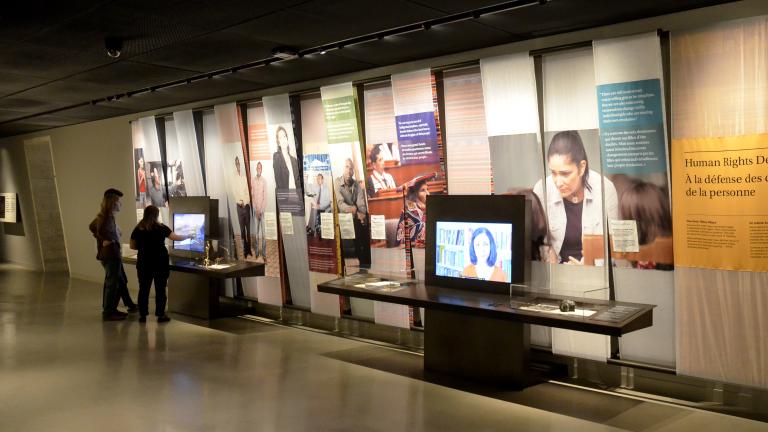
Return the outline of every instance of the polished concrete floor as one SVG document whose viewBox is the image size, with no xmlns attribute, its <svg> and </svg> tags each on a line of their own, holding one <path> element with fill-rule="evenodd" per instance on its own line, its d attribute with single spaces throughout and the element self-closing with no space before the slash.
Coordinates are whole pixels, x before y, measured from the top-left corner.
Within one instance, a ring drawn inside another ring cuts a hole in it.
<svg viewBox="0 0 768 432">
<path fill-rule="evenodd" d="M 123 322 L 100 321 L 101 284 L 0 266 L 0 431 L 422 431 L 553 431 L 610 430 L 655 431 L 768 430 L 766 423 L 547 383 L 497 399 L 424 380 L 414 370 L 421 362 L 420 356 L 319 333 L 253 322 L 238 318 L 221 320 L 207 327 L 177 319 L 159 326 L 153 318 L 144 326 L 134 318 Z"/>
</svg>

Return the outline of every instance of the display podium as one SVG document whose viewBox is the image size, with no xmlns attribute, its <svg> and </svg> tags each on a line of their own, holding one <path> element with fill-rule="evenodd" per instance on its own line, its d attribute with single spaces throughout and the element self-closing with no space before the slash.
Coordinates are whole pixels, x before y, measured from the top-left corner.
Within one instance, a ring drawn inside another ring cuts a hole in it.
<svg viewBox="0 0 768 432">
<path fill-rule="evenodd" d="M 208 320 L 216 318 L 229 316 L 221 307 L 219 296 L 223 293 L 224 285 L 224 280 L 234 278 L 262 276 L 266 273 L 264 263 L 246 262 L 236 262 L 223 265 L 203 266 L 196 262 L 171 256 L 170 261 L 171 274 L 168 285 L 168 311 L 178 313 Z M 123 256 L 123 263 L 136 265 L 136 254 Z"/>
<path fill-rule="evenodd" d="M 445 373 L 481 381 L 523 387 L 531 384 L 532 376 L 529 365 L 529 325 L 533 324 L 620 337 L 627 333 L 652 326 L 653 305 L 555 295 L 518 285 L 508 294 L 493 293 L 429 285 L 417 280 L 395 280 L 373 274 L 362 273 L 319 284 L 318 291 L 326 293 L 425 308 L 424 363 L 425 370 Z M 572 311 L 560 311 L 564 299 L 572 302 Z"/>
</svg>

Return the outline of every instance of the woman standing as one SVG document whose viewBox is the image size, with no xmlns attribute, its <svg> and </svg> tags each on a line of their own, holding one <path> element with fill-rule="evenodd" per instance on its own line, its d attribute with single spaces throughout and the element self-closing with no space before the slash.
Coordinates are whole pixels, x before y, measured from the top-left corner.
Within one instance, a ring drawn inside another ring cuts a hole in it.
<svg viewBox="0 0 768 432">
<path fill-rule="evenodd" d="M 97 243 L 97 258 L 101 263 L 105 271 L 105 278 L 103 292 L 103 320 L 112 321 L 125 319 L 126 314 L 117 310 L 119 299 L 121 296 L 129 311 L 135 311 L 135 305 L 131 299 L 127 289 L 127 281 L 121 260 L 120 231 L 116 223 L 115 216 L 121 209 L 121 198 L 124 194 L 116 189 L 110 188 L 104 193 L 99 213 L 88 227 L 96 239 Z"/>
<path fill-rule="evenodd" d="M 184 236 L 176 234 L 168 227 L 158 221 L 159 213 L 158 207 L 151 205 L 144 209 L 143 217 L 131 234 L 130 245 L 131 249 L 138 251 L 137 264 L 137 270 L 139 282 L 139 294 L 138 299 L 140 316 L 139 321 L 144 323 L 148 314 L 149 290 L 154 280 L 156 295 L 155 313 L 158 322 L 166 322 L 171 319 L 164 313 L 167 299 L 166 292 L 167 280 L 169 276 L 169 258 L 165 243 L 166 238 L 177 241 L 193 238 L 194 235 Z"/>
</svg>

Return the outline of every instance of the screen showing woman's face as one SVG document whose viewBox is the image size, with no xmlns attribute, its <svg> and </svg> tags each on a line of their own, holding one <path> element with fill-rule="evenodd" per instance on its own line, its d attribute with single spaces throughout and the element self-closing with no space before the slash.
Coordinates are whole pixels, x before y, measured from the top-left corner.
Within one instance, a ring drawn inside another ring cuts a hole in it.
<svg viewBox="0 0 768 432">
<path fill-rule="evenodd" d="M 487 265 L 487 261 L 490 254 L 490 242 L 486 234 L 484 233 L 479 235 L 474 239 L 473 244 L 478 265 L 479 264 Z"/>
<path fill-rule="evenodd" d="M 551 156 L 548 161 L 548 165 L 552 176 L 552 179 L 559 192 L 562 197 L 569 197 L 580 191 L 583 186 L 581 180 L 586 164 L 585 160 L 578 164 L 574 163 L 568 155 L 555 154 Z"/>
</svg>

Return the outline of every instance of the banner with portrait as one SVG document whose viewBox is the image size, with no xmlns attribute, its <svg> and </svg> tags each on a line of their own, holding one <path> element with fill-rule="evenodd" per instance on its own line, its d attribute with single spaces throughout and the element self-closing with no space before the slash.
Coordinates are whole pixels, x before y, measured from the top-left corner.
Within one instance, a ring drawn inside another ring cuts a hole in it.
<svg viewBox="0 0 768 432">
<path fill-rule="evenodd" d="M 171 158 L 169 149 L 167 157 L 169 166 L 174 166 L 173 182 L 178 186 L 180 181 L 186 196 L 206 196 L 200 156 L 200 145 L 199 140 L 202 136 L 195 123 L 192 110 L 173 112 L 173 127 L 176 137 L 176 157 Z M 168 131 L 168 121 L 165 127 Z"/>
<path fill-rule="evenodd" d="M 550 266 L 551 289 L 554 294 L 609 299 L 606 259 L 606 219 L 618 219 L 618 200 L 615 187 L 610 179 L 603 176 L 598 128 L 598 112 L 595 94 L 595 74 L 592 47 L 543 55 L 541 60 L 542 64 L 544 145 L 543 154 L 547 176 L 534 183 L 533 190 L 546 210 L 550 241 L 550 255 L 559 265 Z M 553 328 L 553 352 L 604 361 L 609 355 L 609 338 L 604 336 Z"/>
<path fill-rule="evenodd" d="M 220 157 L 219 175 L 223 177 L 226 188 L 229 218 L 233 230 L 235 246 L 234 256 L 241 260 L 255 257 L 251 243 L 250 234 L 252 212 L 244 153 L 241 138 L 237 105 L 233 103 L 228 104 L 216 105 L 214 108 L 220 139 L 219 145 Z"/>
<path fill-rule="evenodd" d="M 259 104 L 251 104 L 246 107 L 247 113 L 246 117 L 248 149 L 248 159 L 250 167 L 250 179 L 251 202 L 253 214 L 251 228 L 251 243 L 256 261 L 265 263 L 265 278 L 260 278 L 256 287 L 257 297 L 260 302 L 275 305 L 282 305 L 282 295 L 279 282 L 280 272 L 280 255 L 277 232 L 277 219 L 276 202 L 272 161 L 272 156 L 269 146 L 264 108 Z"/>
<path fill-rule="evenodd" d="M 667 145 L 664 109 L 663 76 L 660 39 L 656 32 L 625 37 L 594 41 L 594 58 L 603 174 L 615 185 L 618 201 L 618 219 L 608 219 L 609 247 L 613 264 L 614 287 L 616 300 L 658 305 L 654 312 L 654 326 L 619 339 L 622 358 L 668 366 L 675 365 L 674 316 L 674 286 L 672 272 L 652 272 L 639 270 L 673 270 L 672 219 L 670 210 Z"/>
<path fill-rule="evenodd" d="M 340 296 L 317 292 L 317 284 L 338 277 L 341 273 L 340 236 L 336 235 L 334 223 L 334 209 L 333 178 L 328 147 L 324 112 L 321 97 L 316 94 L 301 96 L 301 123 L 302 147 L 304 155 L 303 162 L 304 202 L 309 261 L 311 308 L 312 312 L 339 317 L 341 312 Z"/>
<path fill-rule="evenodd" d="M 351 82 L 330 86 L 321 87 L 321 94 L 325 123 L 326 133 L 332 173 L 335 205 L 337 212 L 338 234 L 341 238 L 341 255 L 343 259 L 344 275 L 354 274 L 361 268 L 366 269 L 371 267 L 371 250 L 370 246 L 371 222 L 366 193 L 365 176 L 359 128 L 359 121 L 355 91 Z M 373 317 L 373 303 L 367 300 L 343 298 L 343 312 L 360 316 Z"/>
<path fill-rule="evenodd" d="M 294 131 L 289 94 L 275 95 L 262 98 L 265 114 L 267 138 L 269 145 L 269 151 L 272 162 L 273 177 L 277 204 L 277 217 L 280 227 L 284 250 L 290 290 L 285 294 L 290 295 L 290 299 L 286 298 L 286 302 L 307 308 L 311 307 L 308 268 L 308 250 L 302 186 L 302 170 L 301 157 L 298 151 Z"/>
<path fill-rule="evenodd" d="M 551 240 L 545 210 L 539 197 L 533 193 L 533 185 L 545 177 L 539 130 L 538 102 L 533 60 L 528 52 L 480 59 L 480 69 L 482 77 L 482 95 L 484 103 L 485 124 L 488 136 L 488 152 L 491 165 L 492 178 L 489 185 L 496 194 L 524 194 L 531 202 L 532 223 L 531 236 L 531 286 L 546 290 L 549 286 Z M 551 328 L 531 325 L 531 342 L 541 346 L 551 346 Z M 450 168 L 449 187 L 455 181 L 453 172 Z M 453 146 L 449 140 L 448 148 L 451 153 Z M 446 85 L 446 99 L 449 91 Z M 450 122 L 447 130 L 450 135 Z"/>
<path fill-rule="evenodd" d="M 160 209 L 160 218 L 163 223 L 169 223 L 168 200 L 161 150 L 155 116 L 141 118 L 132 122 L 133 164 L 132 168 L 135 186 L 135 208 L 137 221 L 142 220 L 144 208 L 149 205 L 154 205 Z"/>
</svg>

